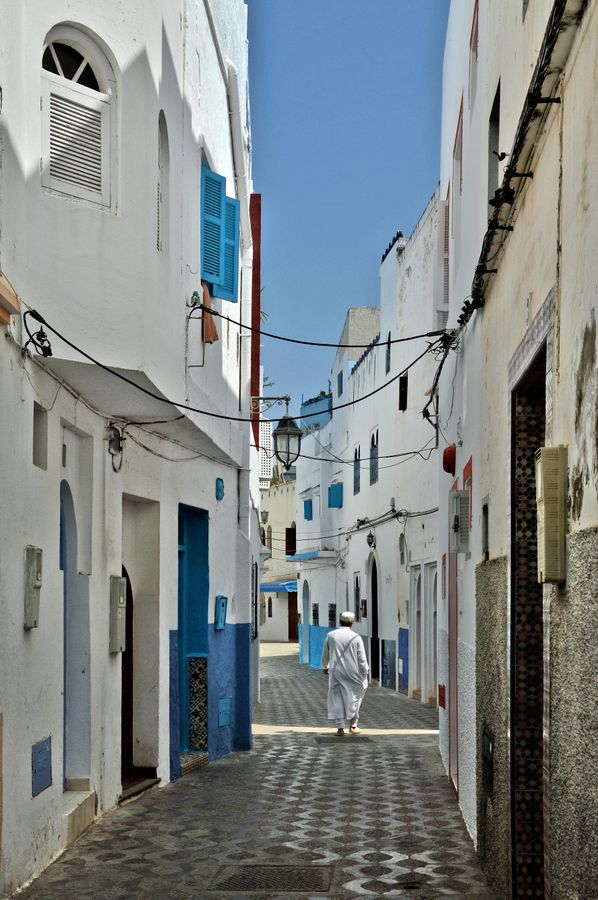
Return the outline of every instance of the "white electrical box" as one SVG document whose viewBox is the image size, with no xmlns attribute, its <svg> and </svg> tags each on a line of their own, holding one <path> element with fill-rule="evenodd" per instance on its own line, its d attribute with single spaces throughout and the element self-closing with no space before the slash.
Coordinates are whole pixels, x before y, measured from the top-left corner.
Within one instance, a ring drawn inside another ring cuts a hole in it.
<svg viewBox="0 0 598 900">
<path fill-rule="evenodd" d="M 464 490 L 460 491 L 451 491 L 449 495 L 450 513 L 450 551 L 454 553 L 468 553 L 470 549 L 470 494 L 469 490 Z"/>
<path fill-rule="evenodd" d="M 537 552 L 538 582 L 551 583 L 560 583 L 566 580 L 566 528 L 567 522 L 566 499 L 567 465 L 567 448 L 561 444 L 557 446 L 540 448 L 535 455 L 537 522 Z"/>
<path fill-rule="evenodd" d="M 117 576 L 110 576 L 110 619 L 109 652 L 114 653 L 123 652 L 126 648 L 126 578 Z"/>
<path fill-rule="evenodd" d="M 33 628 L 38 627 L 40 594 L 42 585 L 42 563 L 43 553 L 42 549 L 32 546 L 25 547 L 25 574 L 24 609 L 24 628 L 29 630 Z"/>
</svg>

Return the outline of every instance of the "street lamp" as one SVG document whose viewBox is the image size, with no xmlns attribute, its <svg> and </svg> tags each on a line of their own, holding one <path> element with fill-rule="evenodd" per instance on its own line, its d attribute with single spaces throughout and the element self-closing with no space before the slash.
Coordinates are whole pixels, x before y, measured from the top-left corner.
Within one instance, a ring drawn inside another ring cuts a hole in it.
<svg viewBox="0 0 598 900">
<path fill-rule="evenodd" d="M 277 426 L 272 433 L 272 437 L 274 445 L 274 453 L 277 459 L 284 467 L 287 472 L 300 455 L 302 431 L 292 417 L 288 413 L 288 406 L 291 398 L 287 395 L 279 397 L 266 397 L 252 398 L 257 401 L 285 402 L 286 406 L 285 414 L 279 421 Z"/>
</svg>

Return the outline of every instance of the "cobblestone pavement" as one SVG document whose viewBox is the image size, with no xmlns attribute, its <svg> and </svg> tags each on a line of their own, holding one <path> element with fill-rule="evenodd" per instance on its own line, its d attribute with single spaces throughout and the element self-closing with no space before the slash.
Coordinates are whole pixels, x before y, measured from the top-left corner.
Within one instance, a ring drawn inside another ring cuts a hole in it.
<svg viewBox="0 0 598 900">
<path fill-rule="evenodd" d="M 294 657 L 264 645 L 262 663 L 262 700 L 255 717 L 255 750 L 228 757 L 105 815 L 31 886 L 19 895 L 19 900 L 126 898 L 277 898 L 440 897 L 495 898 L 482 874 L 439 757 L 436 711 L 384 689 L 371 687 L 364 700 L 361 719 L 363 734 L 336 738 L 325 718 L 326 679 L 321 673 L 300 665 Z"/>
</svg>

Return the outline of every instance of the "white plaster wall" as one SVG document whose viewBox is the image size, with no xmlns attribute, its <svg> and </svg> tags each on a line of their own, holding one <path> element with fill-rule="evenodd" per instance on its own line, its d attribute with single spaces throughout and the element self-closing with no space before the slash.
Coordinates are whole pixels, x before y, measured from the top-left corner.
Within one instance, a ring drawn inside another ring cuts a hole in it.
<svg viewBox="0 0 598 900">
<path fill-rule="evenodd" d="M 120 4 L 28 0 L 20 5 L 2 3 L 3 40 L 0 55 L 0 138 L 2 154 L 0 264 L 21 296 L 71 339 L 106 364 L 144 372 L 168 397 L 238 416 L 240 383 L 245 405 L 249 375 L 246 357 L 238 351 L 238 328 L 220 329 L 220 342 L 206 349 L 206 364 L 185 384 L 185 302 L 198 286 L 199 175 L 202 147 L 214 168 L 227 177 L 227 193 L 236 195 L 225 82 L 202 2 L 184 2 L 182 12 L 167 2 L 128 3 L 125 17 Z M 90 787 L 98 794 L 98 812 L 113 807 L 120 793 L 120 655 L 108 653 L 109 575 L 120 575 L 124 557 L 134 555 L 142 565 L 149 547 L 140 545 L 146 526 L 159 553 L 138 576 L 135 595 L 152 606 L 152 627 L 139 636 L 152 658 L 140 681 L 139 762 L 156 764 L 162 783 L 169 781 L 168 631 L 177 627 L 177 518 L 179 502 L 209 511 L 210 622 L 216 593 L 229 596 L 228 621 L 238 624 L 250 621 L 250 560 L 259 558 L 258 498 L 250 496 L 248 475 L 235 467 L 252 465 L 247 427 L 189 414 L 199 439 L 214 448 L 214 461 L 132 428 L 120 474 L 113 471 L 106 449 L 105 421 L 29 361 L 23 366 L 16 344 L 1 337 L 0 453 L 3 487 L 0 578 L 5 624 L 0 641 L 0 708 L 4 716 L 4 816 L 0 886 L 3 894 L 43 868 L 66 841 L 62 829 L 62 575 L 59 569 L 59 481 L 66 476 L 73 494 L 79 534 L 79 571 L 89 576 L 90 607 L 91 757 Z M 52 26 L 67 19 L 89 30 L 106 49 L 116 71 L 116 114 L 115 204 L 109 211 L 41 190 L 40 182 L 40 63 L 45 36 Z M 246 9 L 241 0 L 228 0 L 211 6 L 223 58 L 232 59 L 239 73 L 242 109 L 247 75 Z M 158 113 L 162 108 L 167 119 L 170 155 L 170 222 L 167 253 L 157 254 L 154 235 Z M 23 631 L 23 553 L 27 543 L 44 549 L 44 569 L 39 628 Z M 52 735 L 52 786 L 32 800 L 30 755 L 32 743 Z M 46 471 L 32 466 L 33 399 L 48 411 L 48 458 Z M 122 520 L 131 497 L 154 504 L 148 521 Z M 119 382 L 107 382 L 103 394 L 106 415 L 121 400 Z M 198 324 L 190 332 L 190 363 L 200 363 Z M 227 314 L 238 315 L 249 299 L 246 264 L 242 305 L 222 304 Z M 133 435 L 164 456 L 189 459 L 177 465 L 134 444 Z M 56 360 L 75 356 L 57 339 L 51 338 Z M 215 500 L 215 478 L 224 478 L 225 499 Z M 62 443 L 67 447 L 67 469 L 61 466 Z M 142 395 L 134 412 L 143 417 Z M 11 330 L 19 341 L 19 322 Z"/>
<path fill-rule="evenodd" d="M 266 609 L 266 616 L 265 623 L 260 626 L 260 640 L 266 642 L 270 641 L 277 642 L 288 642 L 288 605 L 290 601 L 288 593 L 265 593 Z M 268 603 L 271 598 L 272 605 L 272 617 L 268 616 Z"/>
<path fill-rule="evenodd" d="M 568 444 L 571 531 L 595 525 L 598 520 L 598 480 L 596 476 L 595 401 L 598 389 L 594 364 L 583 373 L 584 330 L 591 346 L 597 274 L 594 249 L 597 233 L 594 121 L 596 113 L 597 8 L 591 2 L 579 28 L 561 85 L 561 104 L 550 109 L 533 157 L 533 180 L 527 180 L 512 233 L 508 235 L 503 254 L 494 262 L 499 271 L 490 281 L 484 309 L 475 313 L 460 341 L 459 355 L 450 354 L 440 385 L 441 425 L 448 442 L 457 444 L 456 476 L 462 488 L 463 466 L 473 458 L 471 554 L 459 557 L 459 745 L 467 754 L 460 762 L 461 803 L 468 826 L 474 821 L 474 757 L 466 752 L 475 739 L 475 673 L 466 658 L 475 650 L 475 567 L 481 560 L 481 500 L 489 497 L 490 558 L 510 554 L 509 363 L 546 298 L 553 292 L 556 322 L 552 406 L 552 443 Z M 451 4 L 444 63 L 440 194 L 445 198 L 452 178 L 452 158 L 459 107 L 463 96 L 463 191 L 461 201 L 461 231 L 451 236 L 450 322 L 454 323 L 471 285 L 487 223 L 488 120 L 498 80 L 501 84 L 500 149 L 509 154 L 552 5 L 548 0 L 530 3 L 523 23 L 519 0 L 480 4 L 478 84 L 473 107 L 468 106 L 468 52 L 473 2 Z M 455 478 L 439 472 L 440 523 L 448 522 L 448 492 Z M 441 524 L 439 553 L 447 552 L 449 530 Z M 583 495 L 576 508 L 573 487 L 579 477 Z M 446 659 L 439 660 L 440 669 L 446 669 Z"/>
</svg>

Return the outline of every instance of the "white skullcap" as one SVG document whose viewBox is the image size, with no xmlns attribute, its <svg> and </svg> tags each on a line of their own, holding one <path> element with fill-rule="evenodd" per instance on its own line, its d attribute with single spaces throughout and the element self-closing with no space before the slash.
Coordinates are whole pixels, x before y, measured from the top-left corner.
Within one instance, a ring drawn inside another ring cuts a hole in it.
<svg viewBox="0 0 598 900">
<path fill-rule="evenodd" d="M 355 616 L 353 612 L 349 611 L 345 611 L 340 614 L 340 623 L 345 624 L 352 624 L 355 620 Z"/>
</svg>

